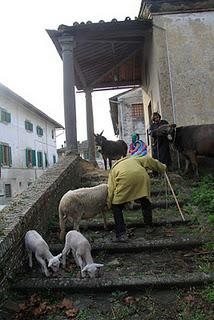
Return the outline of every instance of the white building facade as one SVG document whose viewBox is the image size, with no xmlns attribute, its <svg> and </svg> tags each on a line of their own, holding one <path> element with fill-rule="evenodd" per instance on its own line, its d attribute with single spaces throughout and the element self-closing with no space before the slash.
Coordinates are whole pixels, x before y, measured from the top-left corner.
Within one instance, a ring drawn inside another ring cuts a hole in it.
<svg viewBox="0 0 214 320">
<path fill-rule="evenodd" d="M 6 87 L 0 84 L 0 204 L 7 202 L 7 199 L 15 196 L 24 190 L 50 166 L 57 162 L 56 133 L 57 128 L 62 129 L 64 127 L 49 117 L 44 113 Z"/>
</svg>

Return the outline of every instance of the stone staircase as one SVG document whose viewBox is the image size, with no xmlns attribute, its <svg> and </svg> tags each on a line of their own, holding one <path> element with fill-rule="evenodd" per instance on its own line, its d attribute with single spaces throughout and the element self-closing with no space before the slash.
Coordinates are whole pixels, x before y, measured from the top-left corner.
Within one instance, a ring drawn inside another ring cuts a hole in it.
<svg viewBox="0 0 214 320">
<path fill-rule="evenodd" d="M 66 270 L 60 270 L 58 277 L 45 278 L 40 272 L 38 266 L 35 262 L 33 270 L 29 270 L 27 264 L 10 286 L 13 292 L 28 294 L 50 292 L 62 293 L 71 299 L 78 297 L 76 301 L 82 300 L 84 296 L 93 294 L 94 304 L 102 295 L 111 294 L 115 292 L 125 292 L 129 295 L 138 292 L 142 293 L 146 290 L 156 290 L 160 293 L 165 290 L 172 290 L 206 284 L 214 282 L 214 273 L 201 270 L 198 260 L 203 253 L 203 246 L 207 240 L 198 233 L 198 225 L 185 214 L 186 220 L 182 221 L 173 199 L 170 195 L 165 193 L 163 181 L 152 179 L 153 192 L 152 197 L 154 225 L 151 229 L 143 224 L 141 210 L 136 202 L 135 210 L 126 209 L 125 217 L 129 239 L 128 243 L 114 243 L 114 225 L 110 212 L 108 216 L 109 220 L 108 229 L 104 230 L 102 220 L 98 218 L 87 224 L 83 221 L 81 225 L 81 231 L 88 239 L 92 246 L 92 255 L 95 262 L 104 264 L 96 279 L 81 279 L 79 270 L 75 264 L 71 254 L 68 256 Z M 82 178 L 82 186 L 90 186 L 107 181 L 107 172 L 99 169 L 95 172 L 89 167 Z M 58 238 L 59 229 L 57 223 L 51 227 L 46 239 L 53 253 L 58 253 L 62 251 L 63 245 L 59 243 Z M 176 178 L 171 176 L 175 189 L 183 197 L 179 204 L 186 203 L 188 196 L 188 192 L 180 183 L 176 183 Z M 109 319 L 109 314 L 99 318 L 98 311 L 95 315 L 84 319 Z M 172 317 L 165 318 L 151 318 L 147 319 L 177 319 Z M 145 319 L 137 317 L 133 319 Z M 170 308 L 170 304 L 166 307 Z"/>
</svg>

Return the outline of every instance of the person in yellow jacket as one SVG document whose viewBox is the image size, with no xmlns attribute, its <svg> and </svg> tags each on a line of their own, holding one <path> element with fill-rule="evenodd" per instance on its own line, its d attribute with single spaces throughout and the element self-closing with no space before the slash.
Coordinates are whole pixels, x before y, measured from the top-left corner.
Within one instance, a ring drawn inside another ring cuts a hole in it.
<svg viewBox="0 0 214 320">
<path fill-rule="evenodd" d="M 159 161 L 153 158 L 148 155 L 142 157 L 136 156 L 132 157 L 128 156 L 123 158 L 119 160 L 113 165 L 111 170 L 109 174 L 108 183 L 108 194 L 107 203 L 109 210 L 111 207 L 113 214 L 115 225 L 116 237 L 118 241 L 127 241 L 126 231 L 126 227 L 124 222 L 123 213 L 123 208 L 125 203 L 136 200 L 138 199 L 141 203 L 144 219 L 144 223 L 147 225 L 152 225 L 152 211 L 150 199 L 150 178 L 147 172 L 147 168 L 148 169 L 160 172 L 165 172 L 167 167 Z"/>
</svg>

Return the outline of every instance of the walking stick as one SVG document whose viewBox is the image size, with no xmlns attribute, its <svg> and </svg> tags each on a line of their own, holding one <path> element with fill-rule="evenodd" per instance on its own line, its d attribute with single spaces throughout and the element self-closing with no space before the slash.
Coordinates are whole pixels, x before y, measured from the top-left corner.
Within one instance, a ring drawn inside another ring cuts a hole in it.
<svg viewBox="0 0 214 320">
<path fill-rule="evenodd" d="M 166 179 L 170 188 L 174 198 L 179 211 L 183 221 L 185 221 L 185 220 L 184 216 L 182 212 L 179 204 L 173 189 L 170 182 L 166 172 L 164 172 Z"/>
</svg>

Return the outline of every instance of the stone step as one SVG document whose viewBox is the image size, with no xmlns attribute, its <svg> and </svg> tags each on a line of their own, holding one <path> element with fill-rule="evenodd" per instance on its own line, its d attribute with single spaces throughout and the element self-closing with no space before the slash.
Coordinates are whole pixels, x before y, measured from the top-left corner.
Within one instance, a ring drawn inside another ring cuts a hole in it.
<svg viewBox="0 0 214 320">
<path fill-rule="evenodd" d="M 35 292 L 48 290 L 55 291 L 59 290 L 62 291 L 85 293 L 90 292 L 109 292 L 117 290 L 142 291 L 148 288 L 153 288 L 164 289 L 174 287 L 189 287 L 198 285 L 202 285 L 214 282 L 214 273 L 194 272 L 196 273 L 176 274 L 169 274 L 166 276 L 144 276 L 143 278 L 133 277 L 128 278 L 126 277 L 114 279 L 104 279 L 100 278 L 90 279 L 73 279 L 68 277 L 66 278 L 25 278 L 18 280 L 12 284 L 11 289 L 25 292 Z"/>
<path fill-rule="evenodd" d="M 207 242 L 205 239 L 185 238 L 180 239 L 166 239 L 154 240 L 150 241 L 141 239 L 137 240 L 125 242 L 97 243 L 91 243 L 92 248 L 92 252 L 97 252 L 102 251 L 110 253 L 119 253 L 123 252 L 127 253 L 140 252 L 148 250 L 157 250 L 159 251 L 163 249 L 170 249 L 177 250 L 198 247 Z M 64 244 L 52 244 L 49 249 L 53 252 L 60 252 L 63 250 Z"/>
<path fill-rule="evenodd" d="M 176 203 L 174 199 L 172 200 L 162 200 L 156 201 L 152 200 L 151 202 L 152 206 L 153 209 L 158 208 L 165 208 L 173 206 L 176 206 Z M 137 210 L 141 208 L 141 207 L 140 203 L 136 202 L 134 202 L 134 203 L 130 205 L 130 209 L 135 210 Z M 179 201 L 179 205 L 182 207 L 184 203 L 183 201 Z"/>
<path fill-rule="evenodd" d="M 189 225 L 195 224 L 196 223 L 188 219 L 184 221 L 180 219 L 174 219 L 176 220 L 160 221 L 154 221 L 153 224 L 154 227 L 170 226 Z M 100 220 L 100 222 L 86 222 L 82 219 L 80 227 L 80 230 L 90 230 L 99 231 L 104 230 L 103 220 Z M 127 229 L 128 228 L 149 228 L 142 221 L 143 219 L 140 221 L 126 222 Z M 115 229 L 115 225 L 113 221 L 114 220 L 110 221 L 109 220 L 108 218 L 107 229 L 108 230 L 113 230 Z M 56 231 L 56 232 L 60 229 L 57 227 L 52 227 L 52 231 Z M 67 231 L 71 230 L 71 228 L 66 228 L 66 232 Z"/>
</svg>

